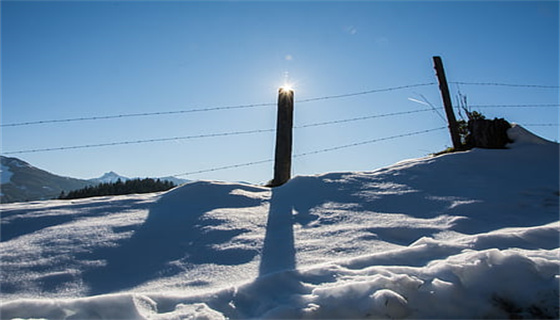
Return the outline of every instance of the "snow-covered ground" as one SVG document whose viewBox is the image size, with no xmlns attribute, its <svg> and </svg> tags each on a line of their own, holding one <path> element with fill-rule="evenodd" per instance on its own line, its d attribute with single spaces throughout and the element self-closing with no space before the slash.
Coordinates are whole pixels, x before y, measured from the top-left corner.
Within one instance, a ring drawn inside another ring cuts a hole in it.
<svg viewBox="0 0 560 320">
<path fill-rule="evenodd" d="M 343 318 L 559 318 L 560 223 L 558 213 L 559 191 L 559 144 L 545 141 L 516 126 L 508 132 L 515 142 L 506 150 L 476 150 L 406 161 L 372 172 L 352 172 L 296 177 L 284 186 L 272 189 L 242 184 L 204 181 L 190 183 L 165 193 L 2 205 L 1 280 L 1 318 L 110 319 Z"/>
<path fill-rule="evenodd" d="M 0 182 L 3 183 L 1 184 L 10 182 L 11 178 L 13 175 L 13 173 L 11 172 L 9 167 L 2 165 L 0 165 Z"/>
</svg>

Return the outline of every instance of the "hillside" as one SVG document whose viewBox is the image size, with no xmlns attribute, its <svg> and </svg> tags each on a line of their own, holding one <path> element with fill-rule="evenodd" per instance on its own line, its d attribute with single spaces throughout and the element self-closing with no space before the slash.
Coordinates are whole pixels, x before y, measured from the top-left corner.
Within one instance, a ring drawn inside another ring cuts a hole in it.
<svg viewBox="0 0 560 320">
<path fill-rule="evenodd" d="M 25 161 L 15 158 L 0 156 L 1 160 L 1 166 L 0 203 L 6 203 L 34 201 L 54 199 L 58 198 L 62 191 L 66 193 L 89 186 L 97 185 L 101 183 L 115 182 L 121 178 L 121 181 L 132 180 L 131 178 L 122 176 L 112 171 L 104 174 L 100 177 L 86 180 L 60 176 L 35 167 Z M 174 177 L 158 178 L 163 181 L 170 181 L 177 185 L 183 184 L 190 181 Z"/>
<path fill-rule="evenodd" d="M 35 167 L 26 162 L 19 159 L 0 156 L 2 177 L 1 182 L 1 190 L 0 203 L 30 201 L 52 199 L 58 197 L 62 191 L 68 192 L 69 191 L 79 189 L 91 184 L 89 181 L 55 175 L 44 170 Z"/>
<path fill-rule="evenodd" d="M 504 150 L 475 150 L 405 161 L 371 172 L 348 172 L 296 177 L 283 186 L 271 189 L 243 184 L 205 181 L 192 182 L 164 193 L 83 199 L 70 202 L 51 201 L 2 205 L 1 280 L 2 318 L 92 319 L 156 319 L 201 318 L 205 319 L 288 318 L 312 319 L 369 318 L 559 318 L 558 290 L 560 278 L 559 217 L 559 145 L 534 136 L 517 125 L 508 132 L 514 143 Z"/>
</svg>

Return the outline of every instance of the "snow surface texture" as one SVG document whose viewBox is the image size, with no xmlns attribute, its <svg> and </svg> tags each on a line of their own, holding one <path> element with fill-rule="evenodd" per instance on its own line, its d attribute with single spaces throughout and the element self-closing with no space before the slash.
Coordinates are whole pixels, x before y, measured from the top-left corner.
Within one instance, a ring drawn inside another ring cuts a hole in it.
<svg viewBox="0 0 560 320">
<path fill-rule="evenodd" d="M 6 166 L 2 165 L 0 165 L 0 182 L 1 184 L 8 183 L 11 181 L 11 178 L 13 174 L 10 170 L 10 168 Z"/>
<path fill-rule="evenodd" d="M 187 184 L 165 193 L 2 205 L 1 280 L 1 318 L 96 319 L 164 319 L 287 318 L 313 319 L 328 318 L 559 318 L 560 224 L 558 214 L 559 186 L 559 144 L 544 141 L 517 126 L 509 130 L 514 143 L 504 150 L 476 150 L 406 161 L 372 172 L 340 173 L 296 177 L 284 186 L 272 189 L 240 184 L 203 181 Z"/>
</svg>

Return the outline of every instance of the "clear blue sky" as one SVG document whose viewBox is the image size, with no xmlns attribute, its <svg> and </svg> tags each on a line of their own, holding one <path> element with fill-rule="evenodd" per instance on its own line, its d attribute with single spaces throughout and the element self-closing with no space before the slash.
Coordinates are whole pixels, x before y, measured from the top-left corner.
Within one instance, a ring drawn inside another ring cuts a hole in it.
<svg viewBox="0 0 560 320">
<path fill-rule="evenodd" d="M 449 82 L 460 82 L 559 85 L 559 1 L 390 1 L 328 2 L 214 1 L 208 2 L 86 1 L 1 1 L 2 125 L 45 120 L 188 110 L 276 102 L 277 89 L 287 79 L 295 85 L 295 126 L 389 113 L 422 110 L 430 107 L 412 100 L 427 100 L 443 113 L 438 87 L 433 85 L 333 99 L 302 102 L 306 99 L 435 82 L 431 56 L 442 56 Z M 274 158 L 274 132 L 44 152 L 7 154 L 15 151 L 98 144 L 275 128 L 275 105 L 250 108 L 175 114 L 2 127 L 2 154 L 20 158 L 55 174 L 90 179 L 112 170 L 129 177 L 166 176 Z M 293 175 L 341 171 L 371 170 L 405 159 L 423 156 L 452 145 L 446 129 L 413 136 L 294 158 Z M 427 111 L 410 114 L 294 129 L 294 154 L 298 154 L 435 128 L 447 125 L 436 112 Z M 460 93 L 467 96 L 469 105 L 559 105 L 558 89 L 450 84 L 453 100 Z M 510 121 L 525 124 L 558 124 L 558 107 L 478 109 L 488 117 L 503 117 Z M 262 183 L 272 178 L 272 162 L 255 165 L 181 177 Z M 557 126 L 527 126 L 530 130 L 550 140 L 559 140 Z"/>
</svg>

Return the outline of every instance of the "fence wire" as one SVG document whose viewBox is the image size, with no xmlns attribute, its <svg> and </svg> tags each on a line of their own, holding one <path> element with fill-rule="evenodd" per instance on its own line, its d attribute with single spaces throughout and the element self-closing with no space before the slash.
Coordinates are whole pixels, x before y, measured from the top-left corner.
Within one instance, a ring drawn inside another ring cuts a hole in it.
<svg viewBox="0 0 560 320">
<path fill-rule="evenodd" d="M 559 108 L 560 104 L 486 104 L 484 105 L 469 105 L 470 108 Z"/>
<path fill-rule="evenodd" d="M 328 152 L 369 144 L 401 138 L 406 137 L 418 135 L 430 132 L 442 130 L 448 127 L 440 127 L 438 128 L 418 131 L 402 134 L 386 137 L 369 140 L 350 144 L 342 145 L 334 147 L 311 151 L 293 155 L 293 158 L 297 158 Z M 198 174 L 211 172 L 224 170 L 229 169 L 249 166 L 272 162 L 275 161 L 272 159 L 263 160 L 250 162 L 237 164 L 194 171 L 171 175 L 169 176 L 177 177 L 188 176 Z"/>
<path fill-rule="evenodd" d="M 530 88 L 553 89 L 559 89 L 560 87 L 560 86 L 545 85 L 537 84 L 517 84 L 509 83 L 487 82 L 472 82 L 448 81 L 449 84 L 465 85 L 484 86 L 498 86 L 507 87 Z"/>
<path fill-rule="evenodd" d="M 1 128 L 19 127 L 37 125 L 89 121 L 96 121 L 140 117 L 146 117 L 183 114 L 245 109 L 276 106 L 276 103 L 256 103 L 230 106 L 218 106 L 179 110 L 136 113 L 57 119 L 53 119 L 4 124 L 0 124 Z M 163 142 L 198 139 L 230 136 L 245 135 L 274 132 L 276 129 L 254 129 L 256 130 L 235 131 L 183 136 L 147 139 L 82 145 L 32 149 L 6 152 L 3 154 L 17 154 L 56 151 L 138 144 Z M 302 157 L 385 141 L 418 135 L 441 130 L 448 127 L 430 129 L 406 133 L 363 141 L 295 154 L 293 158 Z M 364 95 L 437 85 L 436 81 L 375 89 L 357 92 L 309 98 L 294 101 L 297 103 L 307 103 L 311 102 L 345 98 Z M 373 115 L 306 124 L 295 126 L 294 129 L 298 129 L 339 124 L 371 119 L 433 111 L 437 108 L 430 104 L 430 108 Z M 447 83 L 459 85 L 490 86 L 542 89 L 559 89 L 560 86 L 556 86 L 536 84 L 522 84 L 491 82 L 469 82 L 455 81 Z M 273 159 L 261 160 L 187 172 L 171 176 L 179 177 L 249 166 L 272 162 Z M 472 108 L 559 108 L 560 104 L 482 104 L 468 106 Z M 560 126 L 556 123 L 530 123 L 523 126 Z"/>
<path fill-rule="evenodd" d="M 270 128 L 268 129 L 260 129 L 240 131 L 225 132 L 173 137 L 157 138 L 138 140 L 104 143 L 80 145 L 31 149 L 3 152 L 7 155 L 44 152 L 94 148 L 150 143 L 164 142 L 210 138 L 232 136 L 255 134 L 273 132 L 277 129 Z M 294 129 L 298 129 L 321 126 L 338 124 L 387 117 L 410 114 L 429 111 L 432 109 L 421 109 L 417 110 L 372 115 L 360 117 L 336 120 L 316 123 L 306 124 L 298 126 L 294 126 Z"/>
<path fill-rule="evenodd" d="M 250 104 L 231 106 L 218 106 L 193 109 L 169 111 L 147 112 L 100 116 L 70 118 L 62 119 L 55 119 L 32 121 L 4 124 L 0 124 L 0 127 L 6 128 L 36 125 L 62 123 L 89 121 L 93 121 L 130 118 L 135 117 L 144 117 L 168 115 L 173 115 L 205 112 L 231 110 L 276 106 L 276 103 L 257 103 L 255 104 Z M 311 98 L 300 100 L 296 100 L 295 103 L 305 103 L 315 101 L 334 99 L 356 96 L 377 93 L 400 90 L 410 88 L 434 85 L 434 82 L 429 83 L 413 84 L 379 89 L 375 89 L 359 92 L 336 95 Z"/>
</svg>

